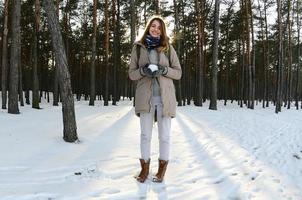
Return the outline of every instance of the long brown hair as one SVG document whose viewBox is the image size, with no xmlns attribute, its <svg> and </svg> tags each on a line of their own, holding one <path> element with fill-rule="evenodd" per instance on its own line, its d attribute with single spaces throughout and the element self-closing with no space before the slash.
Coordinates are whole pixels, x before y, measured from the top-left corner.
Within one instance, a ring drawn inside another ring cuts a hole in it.
<svg viewBox="0 0 302 200">
<path fill-rule="evenodd" d="M 151 26 L 153 21 L 156 20 L 160 22 L 161 28 L 161 32 L 160 47 L 157 49 L 161 52 L 162 51 L 167 51 L 169 48 L 169 37 L 167 35 L 166 29 L 166 25 L 162 17 L 160 16 L 155 15 L 149 19 L 144 31 L 143 35 L 140 39 L 139 41 L 146 46 L 145 37 L 149 34 L 149 30 Z"/>
</svg>

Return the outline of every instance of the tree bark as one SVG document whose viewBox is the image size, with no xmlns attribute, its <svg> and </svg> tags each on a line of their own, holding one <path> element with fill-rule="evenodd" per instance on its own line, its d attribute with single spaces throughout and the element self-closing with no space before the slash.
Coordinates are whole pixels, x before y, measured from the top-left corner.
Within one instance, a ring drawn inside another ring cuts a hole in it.
<svg viewBox="0 0 302 200">
<path fill-rule="evenodd" d="M 270 63 L 269 54 L 270 50 L 268 34 L 268 30 L 267 13 L 267 7 L 266 9 L 267 3 L 266 5 L 267 1 L 268 0 L 264 0 L 264 7 L 265 23 L 265 30 L 266 46 L 266 57 L 265 61 L 266 59 L 265 81 L 266 85 L 265 89 L 266 93 L 265 98 L 266 103 L 266 107 L 270 106 L 269 105 L 269 101 L 268 92 L 269 94 L 268 82 L 269 78 L 268 77 L 269 72 L 268 69 Z"/>
<path fill-rule="evenodd" d="M 19 61 L 21 58 L 21 37 L 20 26 L 21 4 L 21 0 L 14 0 L 12 20 L 12 35 L 11 52 L 10 63 L 9 84 L 9 94 L 8 109 L 8 113 L 15 114 L 19 114 L 18 99 L 18 94 L 19 72 L 19 66 L 20 62 Z"/>
<path fill-rule="evenodd" d="M 37 68 L 38 64 L 38 38 L 40 27 L 40 2 L 41 1 L 37 0 L 35 2 L 35 24 L 34 29 L 33 54 L 33 80 L 32 99 L 32 108 L 40 109 L 39 103 L 40 103 L 39 89 L 38 70 Z"/>
<path fill-rule="evenodd" d="M 195 0 L 195 8 L 197 20 L 197 36 L 198 40 L 197 45 L 197 57 L 196 70 L 197 74 L 196 79 L 196 93 L 194 103 L 197 106 L 202 106 L 203 100 L 203 89 L 204 77 L 203 73 L 204 63 L 203 41 L 204 33 L 204 25 L 203 27 L 204 21 L 204 3 L 202 2 L 200 6 L 199 1 L 200 0 Z"/>
<path fill-rule="evenodd" d="M 250 60 L 251 65 L 250 74 L 251 74 L 250 79 L 250 103 L 249 108 L 254 109 L 255 95 L 255 48 L 254 31 L 253 14 L 252 9 L 251 0 L 248 0 L 249 14 L 250 22 L 251 40 L 252 47 L 251 56 L 251 62 Z"/>
<path fill-rule="evenodd" d="M 211 71 L 211 95 L 209 109 L 213 110 L 217 110 L 217 72 L 218 68 L 217 64 L 218 58 L 218 44 L 219 36 L 219 14 L 220 4 L 220 0 L 215 0 L 215 6 L 214 25 L 214 36 L 213 57 L 213 65 Z"/>
<path fill-rule="evenodd" d="M 180 48 L 180 41 L 179 34 L 180 30 L 179 19 L 179 5 L 178 5 L 176 0 L 173 0 L 174 10 L 175 24 L 174 33 L 176 36 L 176 51 L 179 57 L 180 59 L 181 57 Z M 178 106 L 182 106 L 182 100 L 181 85 L 181 81 L 177 81 L 176 84 L 176 92 L 177 96 Z M 180 60 L 180 64 L 181 63 L 183 62 L 181 58 Z M 181 5 L 182 3 L 183 2 L 178 3 Z"/>
<path fill-rule="evenodd" d="M 69 75 L 67 60 L 63 42 L 59 24 L 58 17 L 56 14 L 52 0 L 43 0 L 47 17 L 49 29 L 51 32 L 53 48 L 55 55 L 56 61 L 58 65 L 59 75 L 59 81 L 61 90 L 62 100 L 63 125 L 64 126 L 63 135 L 63 139 L 67 142 L 74 142 L 78 140 L 76 123 L 74 107 L 74 101 L 71 87 L 70 74 Z"/>
<path fill-rule="evenodd" d="M 155 10 L 157 16 L 158 14 L 159 16 L 160 12 L 159 0 L 154 0 L 155 2 Z"/>
<path fill-rule="evenodd" d="M 118 66 L 121 66 L 121 62 L 120 47 L 121 49 L 120 42 L 120 4 L 119 0 L 114 0 L 112 1 L 113 7 L 113 21 L 114 38 L 113 43 L 113 84 L 113 92 L 112 97 L 113 95 L 112 104 L 113 105 L 117 105 L 117 100 L 118 102 L 120 97 L 118 93 L 119 84 L 117 84 L 118 70 Z"/>
<path fill-rule="evenodd" d="M 95 66 L 96 48 L 96 43 L 97 25 L 97 0 L 93 0 L 93 27 L 92 44 L 92 56 L 90 74 L 90 99 L 89 104 L 90 106 L 94 106 L 95 96 Z"/>
<path fill-rule="evenodd" d="M 299 108 L 299 98 L 298 94 L 299 88 L 299 76 L 301 64 L 300 57 L 301 53 L 300 46 L 300 28 L 299 13 L 298 11 L 300 7 L 299 0 L 297 0 L 296 3 L 297 12 L 296 13 L 296 20 L 297 26 L 298 46 L 297 55 L 298 53 L 297 60 L 297 65 L 296 80 L 295 95 L 295 104 L 297 111 Z"/>
<path fill-rule="evenodd" d="M 227 20 L 227 25 L 226 29 L 227 29 L 226 35 L 227 33 L 226 40 L 226 67 L 225 90 L 225 98 L 224 105 L 228 104 L 227 103 L 227 101 L 230 97 L 229 93 L 230 94 L 231 93 L 230 90 L 231 87 L 230 80 L 231 73 L 230 72 L 231 65 L 230 64 L 230 30 L 229 25 L 231 21 L 230 22 L 231 15 L 230 17 L 231 10 L 232 10 L 235 3 L 233 0 L 232 0 L 229 5 L 228 9 Z"/>
<path fill-rule="evenodd" d="M 288 62 L 287 79 L 287 109 L 290 109 L 291 100 L 292 84 L 292 51 L 291 42 L 291 38 L 292 30 L 291 32 L 292 27 L 291 12 L 291 0 L 288 0 L 288 14 L 287 18 L 288 24 L 287 22 L 288 30 L 288 50 L 287 48 Z"/>
<path fill-rule="evenodd" d="M 275 113 L 277 113 L 281 111 L 282 97 L 282 74 L 283 69 L 282 50 L 282 45 L 283 39 L 282 41 L 283 33 L 282 29 L 281 12 L 281 6 L 282 0 L 277 0 L 277 4 L 278 22 L 278 58 L 277 71 L 276 96 L 276 102 Z"/>
<path fill-rule="evenodd" d="M 7 44 L 8 26 L 8 8 L 9 0 L 5 0 L 4 7 L 4 22 L 3 29 L 2 48 L 2 77 L 1 81 L 2 97 L 2 109 L 7 109 L 6 105 L 7 103 L 7 83 L 8 67 L 7 56 L 8 58 L 7 51 L 8 49 Z"/>
<path fill-rule="evenodd" d="M 130 24 L 131 28 L 131 43 L 132 45 L 135 41 L 136 33 L 136 28 L 135 30 L 136 24 L 135 5 L 135 0 L 130 0 L 130 4 L 131 20 Z"/>
<path fill-rule="evenodd" d="M 109 18 L 108 13 L 109 11 L 108 0 L 105 0 L 105 43 L 104 41 L 105 49 L 105 83 L 104 100 L 104 106 L 108 106 L 109 105 L 108 100 L 109 102 Z"/>
</svg>

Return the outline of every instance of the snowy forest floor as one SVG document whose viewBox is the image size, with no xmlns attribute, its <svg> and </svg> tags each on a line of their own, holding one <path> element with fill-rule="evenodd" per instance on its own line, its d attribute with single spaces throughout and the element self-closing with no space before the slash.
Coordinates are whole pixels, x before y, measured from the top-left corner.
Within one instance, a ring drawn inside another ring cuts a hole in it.
<svg viewBox="0 0 302 200">
<path fill-rule="evenodd" d="M 103 107 L 103 102 L 97 101 L 94 107 L 89 106 L 87 101 L 75 102 L 78 133 L 80 143 L 67 143 L 63 141 L 61 107 L 55 107 L 42 101 L 40 110 L 32 109 L 30 105 L 20 108 L 21 114 L 17 115 L 7 114 L 7 110 L 0 110 L 0 200 L 108 200 L 163 199 L 196 200 L 248 200 L 252 199 L 275 200 L 302 200 L 302 111 L 294 108 L 288 110 L 284 107 L 281 113 L 275 115 L 273 104 L 268 108 L 264 109 L 258 104 L 254 110 L 241 108 L 235 103 L 224 106 L 219 102 L 217 111 L 209 110 L 207 101 L 203 107 L 187 106 L 177 108 L 177 117 L 172 120 L 171 145 L 170 159 L 164 183 L 151 183 L 151 177 L 143 184 L 139 183 L 132 177 L 139 172 L 139 138 L 140 134 L 139 123 L 139 118 L 135 116 L 131 100 L 120 101 L 118 106 Z M 158 150 L 157 127 L 154 126 L 152 143 L 151 174 L 154 174 L 157 168 Z"/>
</svg>

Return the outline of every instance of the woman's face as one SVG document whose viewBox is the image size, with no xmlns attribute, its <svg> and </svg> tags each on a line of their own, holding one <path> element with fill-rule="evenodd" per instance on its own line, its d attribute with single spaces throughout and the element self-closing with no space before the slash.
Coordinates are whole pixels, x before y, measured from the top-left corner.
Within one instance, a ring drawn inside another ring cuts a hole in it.
<svg viewBox="0 0 302 200">
<path fill-rule="evenodd" d="M 153 20 L 149 29 L 149 34 L 153 37 L 157 37 L 158 39 L 161 35 L 161 25 L 159 21 L 157 20 Z"/>
</svg>

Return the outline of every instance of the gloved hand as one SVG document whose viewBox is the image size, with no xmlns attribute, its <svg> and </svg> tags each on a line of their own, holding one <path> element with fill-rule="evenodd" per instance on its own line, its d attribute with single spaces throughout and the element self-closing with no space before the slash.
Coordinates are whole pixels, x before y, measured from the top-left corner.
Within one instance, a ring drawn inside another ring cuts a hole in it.
<svg viewBox="0 0 302 200">
<path fill-rule="evenodd" d="M 149 64 L 146 64 L 146 65 L 140 68 L 140 71 L 141 75 L 146 76 L 152 78 L 150 77 L 154 77 L 152 75 L 152 71 L 148 68 L 149 66 Z"/>
<path fill-rule="evenodd" d="M 154 77 L 153 74 L 154 72 L 158 71 L 158 66 L 154 64 L 146 64 L 145 66 L 141 68 L 141 74 L 151 78 Z"/>
<path fill-rule="evenodd" d="M 152 72 L 153 77 L 157 77 L 161 75 L 166 75 L 168 71 L 168 68 L 165 66 L 158 65 L 158 70 L 153 72 L 153 74 Z"/>
</svg>

